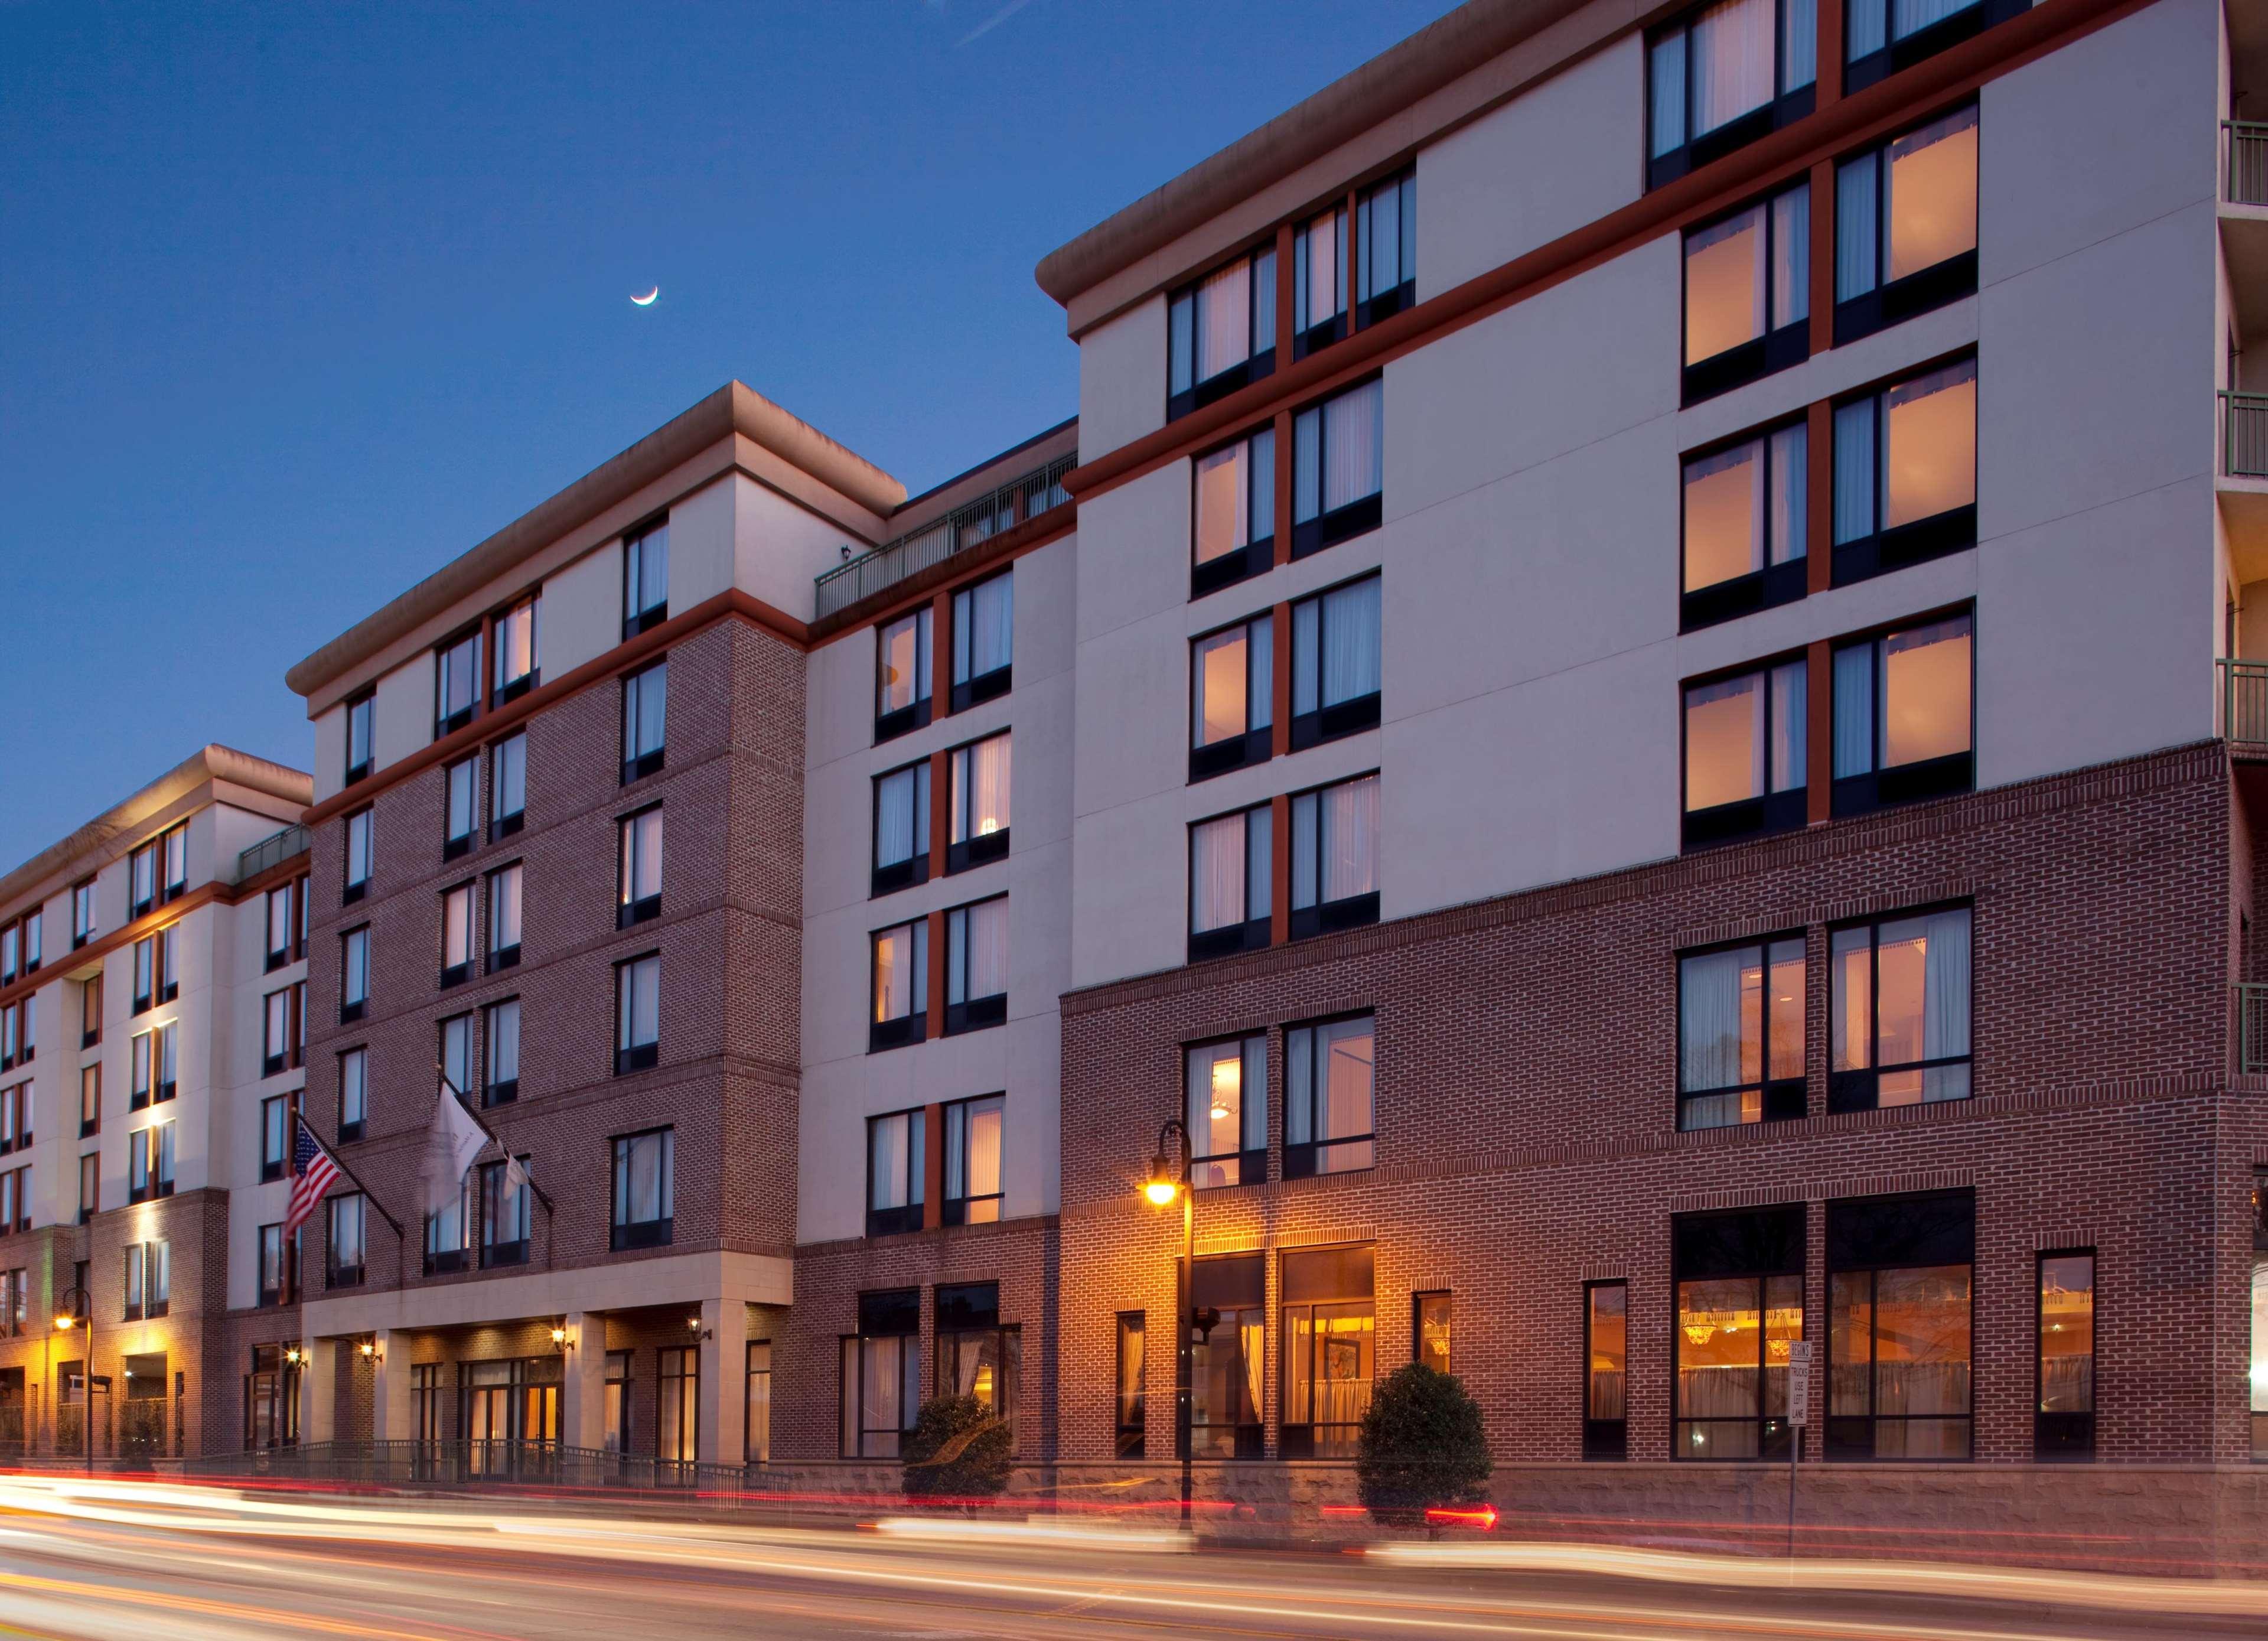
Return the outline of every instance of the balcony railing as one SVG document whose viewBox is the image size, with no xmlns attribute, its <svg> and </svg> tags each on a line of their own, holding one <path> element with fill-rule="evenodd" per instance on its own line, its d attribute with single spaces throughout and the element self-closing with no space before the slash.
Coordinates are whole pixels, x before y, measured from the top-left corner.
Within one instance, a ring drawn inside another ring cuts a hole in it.
<svg viewBox="0 0 2268 1641">
<path fill-rule="evenodd" d="M 311 835 L 306 827 L 293 824 L 240 851 L 238 865 L 237 881 L 243 882 L 294 856 L 306 853 L 311 846 Z"/>
<path fill-rule="evenodd" d="M 2222 659 L 2215 660 L 2220 681 L 2219 720 L 2220 736 L 2229 741 L 2268 744 L 2268 663 Z"/>
<path fill-rule="evenodd" d="M 2268 395 L 2223 391 L 2219 394 L 2222 401 L 2223 437 L 2222 471 L 2228 476 L 2258 478 L 2268 477 Z"/>
<path fill-rule="evenodd" d="M 2268 205 L 2268 123 L 2226 121 L 2221 123 L 2227 135 L 2226 197 L 2228 202 L 2252 205 Z"/>
<path fill-rule="evenodd" d="M 917 532 L 893 540 L 816 578 L 816 615 L 821 619 L 906 579 L 1014 526 L 1069 503 L 1062 481 L 1076 465 L 1076 455 L 1066 453 L 1036 471 L 1006 483 Z"/>
<path fill-rule="evenodd" d="M 2238 1070 L 2244 1074 L 2268 1073 L 2268 984 L 2242 983 L 2235 986 L 2238 1019 Z"/>
</svg>

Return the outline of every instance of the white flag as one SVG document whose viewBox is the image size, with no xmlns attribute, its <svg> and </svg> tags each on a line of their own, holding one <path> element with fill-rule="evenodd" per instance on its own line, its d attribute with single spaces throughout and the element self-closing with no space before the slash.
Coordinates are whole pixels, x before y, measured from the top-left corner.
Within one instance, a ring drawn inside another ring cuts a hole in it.
<svg viewBox="0 0 2268 1641">
<path fill-rule="evenodd" d="M 460 1202 L 463 1179 L 468 1167 L 487 1141 L 485 1134 L 456 1097 L 445 1087 L 438 1094 L 436 1113 L 429 1135 L 420 1175 L 425 1213 L 430 1216 L 449 1212 Z"/>
</svg>

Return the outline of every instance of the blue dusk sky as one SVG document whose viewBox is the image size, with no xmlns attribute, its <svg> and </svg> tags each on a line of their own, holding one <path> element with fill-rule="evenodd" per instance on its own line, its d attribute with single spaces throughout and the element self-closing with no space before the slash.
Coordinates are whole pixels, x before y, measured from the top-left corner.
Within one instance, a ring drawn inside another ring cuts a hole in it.
<svg viewBox="0 0 2268 1641">
<path fill-rule="evenodd" d="M 0 871 L 22 860 L 211 740 L 305 767 L 313 739 L 285 669 L 372 609 L 734 377 L 922 489 L 1074 413 L 1077 354 L 1031 269 L 1053 247 L 1451 9 L 1450 0 L 841 0 L 818 4 L 122 4 L 0 0 L 0 645 L 14 682 L 0 720 Z"/>
</svg>

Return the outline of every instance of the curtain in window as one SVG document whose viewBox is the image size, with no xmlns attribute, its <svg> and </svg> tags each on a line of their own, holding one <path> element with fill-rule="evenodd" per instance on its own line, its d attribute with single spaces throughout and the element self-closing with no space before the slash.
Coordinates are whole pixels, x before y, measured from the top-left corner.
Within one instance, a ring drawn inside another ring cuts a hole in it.
<svg viewBox="0 0 2268 1641">
<path fill-rule="evenodd" d="M 1798 660 L 1777 666 L 1770 673 L 1770 791 L 1776 792 L 1797 790 L 1806 784 L 1807 663 Z"/>
<path fill-rule="evenodd" d="M 1322 792 L 1322 900 L 1336 901 L 1371 893 L 1377 889 L 1377 833 L 1379 813 L 1379 778 L 1372 776 L 1329 788 Z"/>
<path fill-rule="evenodd" d="M 1248 520 L 1234 545 L 1270 538 L 1274 533 L 1275 466 L 1273 428 L 1258 432 L 1247 441 L 1248 460 L 1239 468 L 1239 505 Z"/>
<path fill-rule="evenodd" d="M 1874 401 L 1870 399 L 1838 407 L 1834 413 L 1834 540 L 1838 545 L 1874 534 L 1875 527 L 1875 445 Z"/>
<path fill-rule="evenodd" d="M 659 960 L 647 959 L 630 965 L 625 975 L 626 1000 L 628 1004 L 625 1024 L 627 1038 L 624 1047 L 637 1047 L 655 1042 L 657 1036 Z"/>
<path fill-rule="evenodd" d="M 1173 299 L 1169 311 L 1169 392 L 1178 395 L 1193 386 L 1192 372 L 1194 355 L 1194 300 L 1189 295 Z"/>
<path fill-rule="evenodd" d="M 1256 489 L 1267 495 L 1272 511 L 1272 483 L 1257 488 L 1248 484 L 1246 459 L 1248 444 L 1241 442 L 1199 459 L 1196 465 L 1196 563 L 1204 563 L 1240 548 L 1263 532 L 1248 532 L 1247 497 Z"/>
<path fill-rule="evenodd" d="M 1764 730 L 1765 679 L 1752 673 L 1690 688 L 1685 691 L 1686 808 L 1690 813 L 1761 797 L 1765 791 L 1766 747 Z"/>
<path fill-rule="evenodd" d="M 908 1116 L 903 1114 L 873 1120 L 870 1124 L 872 1207 L 879 1210 L 902 1207 L 908 1203 L 909 1176 L 907 1131 Z"/>
<path fill-rule="evenodd" d="M 1881 764 L 1888 768 L 1970 751 L 1971 741 L 1971 654 L 1970 619 L 1963 615 L 1888 636 L 1881 643 L 1882 661 L 1877 709 Z"/>
<path fill-rule="evenodd" d="M 1884 48 L 1887 43 L 1887 0 L 1849 0 L 1845 15 L 1845 55 L 1847 62 L 1855 62 Z"/>
<path fill-rule="evenodd" d="M 902 924 L 877 937 L 874 942 L 874 1019 L 878 1023 L 901 1018 L 919 1011 L 924 1004 L 921 931 L 924 924 Z"/>
<path fill-rule="evenodd" d="M 1011 804 L 1011 737 L 1005 734 L 990 738 L 968 749 L 968 762 L 970 787 L 967 813 L 968 834 L 978 837 L 1010 827 Z"/>
<path fill-rule="evenodd" d="M 1327 402 L 1322 408 L 1325 421 L 1322 508 L 1327 512 L 1377 493 L 1381 488 L 1382 460 L 1382 380 L 1373 380 Z"/>
<path fill-rule="evenodd" d="M 1012 664 L 1013 576 L 1000 576 L 973 589 L 969 595 L 965 677 L 975 678 Z"/>
<path fill-rule="evenodd" d="M 1315 518 L 1322 510 L 1321 440 L 1322 408 L 1314 408 L 1300 413 L 1294 419 L 1294 523 L 1305 523 Z"/>
<path fill-rule="evenodd" d="M 1320 1140 L 1370 1134 L 1373 1127 L 1373 1027 L 1371 1019 L 1339 1022 L 1319 1029 L 1325 1064 L 1324 1097 L 1320 1103 Z"/>
<path fill-rule="evenodd" d="M 1266 675 L 1252 666 L 1248 651 L 1248 634 L 1267 629 L 1263 624 L 1237 629 L 1198 641 L 1193 651 L 1192 746 L 1203 747 L 1246 733 L 1249 710 L 1263 696 L 1248 688 L 1249 674 Z"/>
<path fill-rule="evenodd" d="M 1763 497 L 1764 476 L 1761 444 L 1753 440 L 1685 463 L 1683 472 L 1684 591 L 1690 592 L 1756 571 L 1764 566 L 1763 547 L 1758 526 L 1764 517 Z"/>
<path fill-rule="evenodd" d="M 1923 1056 L 1933 1059 L 1965 1056 L 1970 1052 L 1970 919 L 1967 909 L 1935 913 L 1925 918 L 1925 944 L 1923 1019 Z"/>
<path fill-rule="evenodd" d="M 1890 143 L 1883 156 L 1884 220 L 1889 242 L 1885 278 L 1896 280 L 1977 247 L 1977 108 L 1973 105 Z"/>
<path fill-rule="evenodd" d="M 518 1056 L 519 1042 L 519 1005 L 516 1001 L 496 1005 L 490 1012 L 489 1049 L 491 1082 L 512 1081 L 518 1078 Z"/>
<path fill-rule="evenodd" d="M 1226 1158 L 1236 1152 L 1242 1144 L 1246 1083 L 1240 1045 L 1229 1042 L 1190 1050 L 1187 1057 L 1186 1078 L 1187 1119 L 1195 1158 Z M 1224 1166 L 1198 1169 L 1195 1181 L 1201 1185 L 1235 1183 L 1235 1175 Z M 1264 1071 L 1256 1087 L 1264 1091 Z"/>
<path fill-rule="evenodd" d="M 1379 692 L 1381 686 L 1381 614 L 1382 578 L 1373 578 L 1324 595 L 1322 600 L 1323 622 L 1322 705 L 1329 706 Z"/>
<path fill-rule="evenodd" d="M 1738 950 L 1685 958 L 1680 964 L 1680 1086 L 1683 1092 L 1729 1087 L 1741 1082 L 1742 979 L 1744 965 L 1753 952 Z"/>
<path fill-rule="evenodd" d="M 1248 813 L 1245 832 L 1245 872 L 1244 880 L 1245 917 L 1254 919 L 1267 917 L 1271 912 L 1272 879 L 1272 826 L 1265 811 Z"/>
<path fill-rule="evenodd" d="M 1724 0 L 1697 15 L 1690 27 L 1692 71 L 1692 132 L 1697 137 L 1771 101 L 1774 96 L 1776 16 L 1775 0 Z"/>
<path fill-rule="evenodd" d="M 1782 192 L 1771 202 L 1772 222 L 1771 260 L 1771 324 L 1774 330 L 1808 317 L 1809 270 L 1808 184 Z"/>
<path fill-rule="evenodd" d="M 1240 261 L 1204 280 L 1197 291 L 1197 380 L 1202 382 L 1245 361 L 1250 354 L 1249 263 Z"/>
<path fill-rule="evenodd" d="M 1882 526 L 1887 529 L 1972 504 L 1976 498 L 1976 362 L 1970 358 L 1892 387 L 1882 394 L 1883 460 Z"/>
<path fill-rule="evenodd" d="M 1893 39 L 1902 40 L 1977 4 L 1980 0 L 1891 0 L 1891 24 Z"/>
<path fill-rule="evenodd" d="M 1785 0 L 1785 9 L 1780 26 L 1779 89 L 1783 94 L 1815 82 L 1817 10 L 1815 0 Z M 1824 4 L 1836 4 L 1838 0 L 1824 0 Z"/>
<path fill-rule="evenodd" d="M 1344 259 L 1343 232 L 1344 218 L 1344 210 L 1334 210 L 1315 217 L 1303 227 L 1300 236 L 1295 322 L 1302 331 L 1331 320 L 1344 310 L 1341 279 Z"/>
<path fill-rule="evenodd" d="M 865 1445 L 870 1456 L 894 1456 L 897 1448 L 896 1434 L 905 1424 L 900 1394 L 905 1340 L 902 1338 L 865 1340 L 862 1397 L 867 1436 Z"/>
<path fill-rule="evenodd" d="M 1769 518 L 1769 558 L 1772 564 L 1789 563 L 1808 556 L 1808 430 L 1801 422 L 1771 435 L 1770 441 L 1771 475 Z"/>
<path fill-rule="evenodd" d="M 1650 56 L 1650 157 L 1657 158 L 1681 146 L 1685 140 L 1686 35 L 1682 29 L 1654 41 Z"/>
<path fill-rule="evenodd" d="M 907 769 L 883 778 L 878 784 L 876 825 L 876 866 L 884 868 L 912 858 L 916 845 L 915 801 L 916 769 Z"/>
<path fill-rule="evenodd" d="M 1245 922 L 1246 817 L 1241 813 L 1208 821 L 1192 828 L 1191 931 L 1203 932 Z"/>
<path fill-rule="evenodd" d="M 964 913 L 967 973 L 964 1001 L 1002 995 L 1007 990 L 1008 900 L 1004 896 L 968 908 Z"/>
<path fill-rule="evenodd" d="M 1001 1191 L 1001 1159 L 1004 1112 L 998 1101 L 969 1106 L 966 1121 L 967 1134 L 966 1195 L 973 1196 L 991 1196 Z"/>
<path fill-rule="evenodd" d="M 1685 318 L 1685 364 L 1692 364 L 1763 335 L 1767 328 L 1767 300 L 1770 285 L 1764 264 L 1765 208 L 1759 205 L 1686 236 L 1684 243 Z"/>
<path fill-rule="evenodd" d="M 1397 287 L 1412 271 L 1403 257 L 1403 247 L 1407 235 L 1403 218 L 1403 207 L 1408 183 L 1377 189 L 1369 195 L 1361 252 L 1365 277 L 1361 294 L 1366 300 Z"/>
<path fill-rule="evenodd" d="M 1871 153 L 1842 166 L 1837 171 L 1837 210 L 1836 295 L 1838 302 L 1846 301 L 1873 290 L 1876 284 L 1879 258 L 1878 156 Z"/>
<path fill-rule="evenodd" d="M 1833 660 L 1833 777 L 1838 779 L 1868 773 L 1874 769 L 1874 644 L 1859 644 L 1835 651 Z"/>
</svg>

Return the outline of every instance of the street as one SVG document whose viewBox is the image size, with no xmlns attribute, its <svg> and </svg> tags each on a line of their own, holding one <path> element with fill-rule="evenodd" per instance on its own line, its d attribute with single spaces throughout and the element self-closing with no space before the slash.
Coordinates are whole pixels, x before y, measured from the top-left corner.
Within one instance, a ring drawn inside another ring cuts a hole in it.
<svg viewBox="0 0 2268 1641">
<path fill-rule="evenodd" d="M 559 1635 L 982 1637 L 1223 1636 L 1509 1636 L 1606 1641 L 1730 1636 L 1806 1641 L 2259 1635 L 2268 1630 L 2268 1586 L 2139 1579 L 1909 1564 L 1800 1564 L 1793 1589 L 1787 1564 L 1453 1541 L 1357 1554 L 1189 1550 L 1168 1530 L 1078 1524 L 880 1520 L 858 1532 L 517 1510 L 509 1501 L 346 1503 L 158 1484 L 0 1479 L 0 1632 L 44 1637 L 200 1638 L 319 1635 L 465 1641 Z"/>
</svg>

